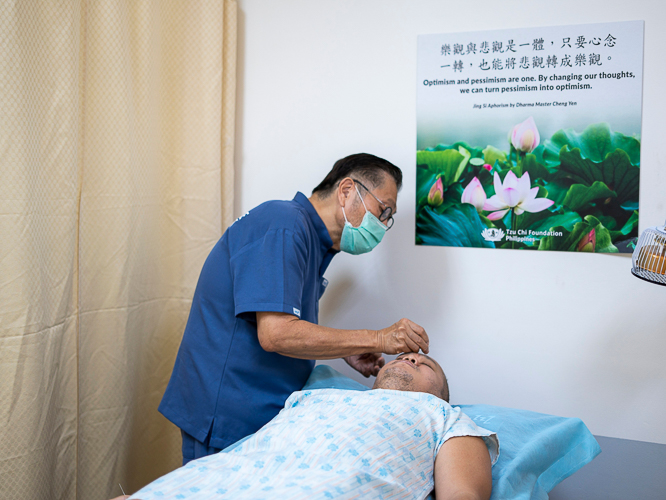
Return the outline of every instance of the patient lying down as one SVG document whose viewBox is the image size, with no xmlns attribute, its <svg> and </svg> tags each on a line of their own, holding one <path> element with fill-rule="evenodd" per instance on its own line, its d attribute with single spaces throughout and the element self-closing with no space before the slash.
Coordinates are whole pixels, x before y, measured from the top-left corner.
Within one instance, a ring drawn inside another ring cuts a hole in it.
<svg viewBox="0 0 666 500">
<path fill-rule="evenodd" d="M 438 363 L 423 354 L 404 354 L 382 367 L 371 391 L 356 391 L 325 389 L 294 392 L 287 401 L 284 408 L 274 419 L 232 451 L 195 460 L 150 484 L 131 497 L 144 500 L 173 498 L 196 499 L 222 498 L 239 499 L 404 499 L 424 499 L 434 488 L 438 499 L 488 499 L 491 491 L 491 463 L 497 458 L 498 444 L 495 434 L 478 427 L 458 409 L 448 405 L 448 386 L 445 375 Z"/>
</svg>

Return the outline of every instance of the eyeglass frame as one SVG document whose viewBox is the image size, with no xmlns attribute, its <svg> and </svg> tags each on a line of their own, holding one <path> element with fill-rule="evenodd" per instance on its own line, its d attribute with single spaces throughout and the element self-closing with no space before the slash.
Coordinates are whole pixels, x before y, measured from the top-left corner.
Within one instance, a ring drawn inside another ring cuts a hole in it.
<svg viewBox="0 0 666 500">
<path fill-rule="evenodd" d="M 363 188 L 370 194 L 371 194 L 380 205 L 384 207 L 379 217 L 379 221 L 387 226 L 387 232 L 393 226 L 394 222 L 392 215 L 393 211 L 392 207 L 383 202 L 370 190 L 358 180 L 351 178 L 354 182 L 358 184 Z"/>
</svg>

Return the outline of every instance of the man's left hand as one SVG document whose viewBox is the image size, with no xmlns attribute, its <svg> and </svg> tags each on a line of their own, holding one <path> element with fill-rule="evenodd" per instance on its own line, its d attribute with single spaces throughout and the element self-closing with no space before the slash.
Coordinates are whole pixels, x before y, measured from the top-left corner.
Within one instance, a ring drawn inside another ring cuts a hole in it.
<svg viewBox="0 0 666 500">
<path fill-rule="evenodd" d="M 367 353 L 365 354 L 348 356 L 343 359 L 353 368 L 367 378 L 371 375 L 376 376 L 385 363 L 385 360 L 381 353 Z"/>
</svg>

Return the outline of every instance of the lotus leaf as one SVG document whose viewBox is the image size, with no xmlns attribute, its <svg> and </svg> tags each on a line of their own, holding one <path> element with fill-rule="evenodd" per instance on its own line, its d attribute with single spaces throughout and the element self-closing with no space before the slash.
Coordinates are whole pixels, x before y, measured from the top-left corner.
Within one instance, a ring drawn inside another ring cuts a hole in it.
<svg viewBox="0 0 666 500">
<path fill-rule="evenodd" d="M 608 123 L 597 123 L 589 126 L 580 134 L 571 129 L 561 130 L 555 133 L 551 138 L 545 142 L 543 150 L 537 147 L 538 154 L 542 155 L 546 164 L 555 165 L 559 163 L 560 150 L 567 145 L 568 150 L 579 149 L 583 158 L 595 162 L 602 162 L 607 155 L 618 149 L 625 151 L 629 157 L 631 164 L 636 166 L 640 164 L 640 143 L 638 139 L 624 135 L 620 133 L 611 131 Z"/>
<path fill-rule="evenodd" d="M 637 236 L 637 230 L 639 219 L 638 215 L 638 211 L 634 211 L 629 219 L 621 229 L 617 231 L 610 231 L 613 241 L 628 236 L 636 231 Z"/>
<path fill-rule="evenodd" d="M 505 152 L 498 149 L 494 147 L 489 145 L 483 151 L 483 156 L 485 164 L 495 165 L 496 160 L 501 163 L 505 163 L 507 161 L 507 157 Z"/>
<path fill-rule="evenodd" d="M 592 216 L 587 216 L 580 222 L 576 223 L 571 231 L 561 226 L 549 228 L 550 230 L 561 232 L 565 235 L 561 237 L 548 236 L 541 239 L 539 246 L 539 250 L 550 250 L 571 251 L 575 250 L 581 239 L 587 235 L 590 231 L 595 230 L 596 240 L 595 252 L 600 253 L 617 253 L 618 249 L 612 244 L 610 232 L 601 223 L 598 219 Z"/>
<path fill-rule="evenodd" d="M 550 180 L 551 174 L 542 164 L 537 161 L 537 157 L 532 154 L 528 154 L 523 158 L 521 166 L 522 172 L 528 172 L 532 181 L 536 181 L 538 179 L 542 179 L 546 182 Z"/>
<path fill-rule="evenodd" d="M 485 241 L 481 235 L 486 226 L 482 222 L 475 208 L 468 203 L 449 207 L 443 214 L 438 214 L 428 206 L 422 208 L 417 214 L 416 223 L 417 233 L 421 244 L 428 245 L 466 247 L 479 247 L 494 248 L 494 243 Z"/>
<path fill-rule="evenodd" d="M 459 179 L 470 157 L 470 153 L 465 148 L 460 148 L 460 151 L 451 149 L 442 151 L 417 151 L 417 166 L 426 165 L 431 174 L 441 178 L 445 188 L 447 188 Z"/>
<path fill-rule="evenodd" d="M 577 212 L 568 212 L 561 214 L 547 214 L 539 219 L 531 221 L 526 217 L 524 223 L 521 221 L 520 227 L 524 229 L 531 230 L 536 232 L 541 231 L 547 231 L 556 226 L 564 227 L 566 230 L 571 231 L 576 223 L 580 222 L 582 220 L 580 216 Z M 525 214 L 536 219 L 540 216 L 543 212 L 539 213 L 533 214 Z"/>
<path fill-rule="evenodd" d="M 560 154 L 561 163 L 557 176 L 560 178 L 564 177 L 591 187 L 595 181 L 603 182 L 610 190 L 615 191 L 619 203 L 638 200 L 640 168 L 631 164 L 629 154 L 619 149 L 608 154 L 602 162 L 596 162 L 583 158 L 579 149 L 568 151 L 565 147 Z"/>
<path fill-rule="evenodd" d="M 598 181 L 594 181 L 592 185 L 588 186 L 581 184 L 573 184 L 569 189 L 562 203 L 570 209 L 576 211 L 588 208 L 591 202 L 602 199 L 612 198 L 616 198 L 616 193 L 608 188 L 603 182 Z"/>
<path fill-rule="evenodd" d="M 462 147 L 470 152 L 472 158 L 483 158 L 483 153 L 482 149 L 470 147 L 465 141 L 459 141 L 451 145 L 447 145 L 439 144 L 433 148 L 425 148 L 426 151 L 439 151 L 450 150 L 450 149 L 458 151 L 460 147 Z"/>
</svg>

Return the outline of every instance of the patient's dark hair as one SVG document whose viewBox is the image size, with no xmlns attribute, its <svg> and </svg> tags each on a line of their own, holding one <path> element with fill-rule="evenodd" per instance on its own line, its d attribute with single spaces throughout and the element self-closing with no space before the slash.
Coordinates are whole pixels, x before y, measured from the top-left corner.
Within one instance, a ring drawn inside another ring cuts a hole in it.
<svg viewBox="0 0 666 500">
<path fill-rule="evenodd" d="M 390 175 L 394 180 L 399 191 L 402 185 L 402 172 L 398 167 L 386 160 L 370 154 L 364 153 L 360 153 L 345 157 L 337 161 L 321 183 L 313 189 L 313 194 L 317 193 L 322 198 L 326 198 L 333 190 L 338 185 L 339 181 L 347 177 L 357 177 L 361 181 L 369 183 L 373 187 L 378 187 L 383 183 L 385 174 Z"/>
</svg>

